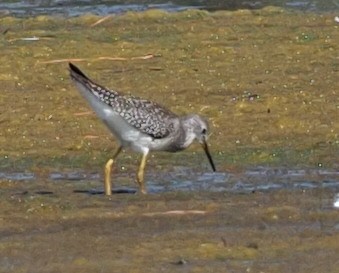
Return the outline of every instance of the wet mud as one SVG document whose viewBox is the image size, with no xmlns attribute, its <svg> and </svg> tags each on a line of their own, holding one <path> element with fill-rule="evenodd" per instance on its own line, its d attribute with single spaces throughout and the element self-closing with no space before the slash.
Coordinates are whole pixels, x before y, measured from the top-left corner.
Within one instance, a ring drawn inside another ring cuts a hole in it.
<svg viewBox="0 0 339 273">
<path fill-rule="evenodd" d="M 333 207 L 333 189 L 326 188 L 316 189 L 303 189 L 242 192 L 241 191 L 229 192 L 185 191 L 181 190 L 144 195 L 138 194 L 114 194 L 110 197 L 74 191 L 95 186 L 95 182 L 87 182 L 85 187 L 82 182 L 66 181 L 36 183 L 22 182 L 1 183 L 1 202 L 1 272 L 57 272 L 64 271 L 91 272 L 223 272 L 245 271 L 260 272 L 337 272 L 338 262 L 339 210 Z"/>
</svg>

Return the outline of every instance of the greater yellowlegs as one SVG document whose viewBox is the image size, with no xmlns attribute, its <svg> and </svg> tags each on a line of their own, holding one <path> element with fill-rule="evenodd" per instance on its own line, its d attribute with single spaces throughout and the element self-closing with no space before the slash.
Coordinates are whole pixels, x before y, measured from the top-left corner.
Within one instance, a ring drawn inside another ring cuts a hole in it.
<svg viewBox="0 0 339 273">
<path fill-rule="evenodd" d="M 208 122 L 196 114 L 192 114 L 184 116 L 178 116 L 155 102 L 131 96 L 127 96 L 119 92 L 108 89 L 94 82 L 85 75 L 81 70 L 71 63 L 69 63 L 71 77 L 81 94 L 88 102 L 97 115 L 117 138 L 119 145 L 112 158 L 108 160 L 105 166 L 105 195 L 111 195 L 111 172 L 113 163 L 123 148 L 128 147 L 137 152 L 142 153 L 142 157 L 137 174 L 137 182 L 142 193 L 146 193 L 146 189 L 144 183 L 144 171 L 147 157 L 150 151 L 162 151 L 175 152 L 180 151 L 186 148 L 196 139 L 200 142 L 206 154 L 213 171 L 215 171 L 215 166 L 209 151 L 208 146 L 206 141 L 208 136 Z"/>
</svg>

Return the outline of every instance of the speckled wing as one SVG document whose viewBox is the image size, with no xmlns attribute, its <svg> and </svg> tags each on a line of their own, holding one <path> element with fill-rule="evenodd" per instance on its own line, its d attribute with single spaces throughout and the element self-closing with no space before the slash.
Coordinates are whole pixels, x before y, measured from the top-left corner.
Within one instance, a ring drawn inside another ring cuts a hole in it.
<svg viewBox="0 0 339 273">
<path fill-rule="evenodd" d="M 70 63 L 70 70 L 72 79 L 80 83 L 86 87 L 86 89 L 104 103 L 108 105 L 131 125 L 142 132 L 151 136 L 151 137 L 159 139 L 168 136 L 174 129 L 172 119 L 177 117 L 174 113 L 161 106 L 156 103 L 146 100 L 131 96 L 127 96 L 115 91 L 106 88 L 93 82 L 77 67 Z"/>
<path fill-rule="evenodd" d="M 164 108 L 156 103 L 146 100 L 134 97 L 121 96 L 115 101 L 111 102 L 111 107 L 121 115 L 128 123 L 144 133 L 148 134 L 154 138 L 163 138 L 169 135 L 174 129 L 173 124 L 171 120 L 177 117 L 175 114 Z"/>
</svg>

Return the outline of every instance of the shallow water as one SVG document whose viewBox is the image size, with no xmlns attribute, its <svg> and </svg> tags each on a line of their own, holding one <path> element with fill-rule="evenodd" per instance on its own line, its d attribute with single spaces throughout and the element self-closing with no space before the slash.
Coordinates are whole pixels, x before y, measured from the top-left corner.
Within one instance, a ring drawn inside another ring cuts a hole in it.
<svg viewBox="0 0 339 273">
<path fill-rule="evenodd" d="M 32 0 L 10 1 L 4 1 L 0 2 L 0 14 L 23 17 L 42 15 L 77 16 L 89 13 L 101 16 L 112 14 L 121 14 L 130 11 L 138 12 L 153 9 L 161 9 L 170 12 L 176 12 L 191 9 L 203 9 L 211 11 L 224 10 L 251 9 L 260 9 L 266 6 L 275 6 L 306 11 L 310 11 L 325 12 L 339 10 L 339 3 L 334 0 L 314 0 L 302 1 L 298 0 L 282 1 L 271 0 L 257 1 L 184 1 L 177 0 L 173 1 L 131 1 L 127 0 L 123 1 L 108 0 L 102 1 L 78 1 L 42 0 L 36 1 Z"/>
<path fill-rule="evenodd" d="M 159 173 L 151 173 L 146 176 L 148 193 L 162 193 L 180 191 L 187 191 L 192 192 L 196 191 L 213 192 L 222 192 L 249 193 L 257 191 L 267 191 L 285 189 L 285 190 L 306 189 L 330 189 L 339 192 L 339 171 L 331 170 L 314 170 L 310 169 L 306 170 L 280 169 L 267 168 L 261 167 L 262 168 L 250 169 L 242 173 L 225 173 L 221 172 L 211 173 L 210 172 L 200 173 L 193 172 L 187 168 L 177 168 L 175 172 Z M 87 173 L 83 171 L 73 171 L 69 172 L 53 172 L 47 175 L 47 181 L 52 183 L 61 181 L 62 183 L 73 182 L 81 182 L 83 188 L 86 183 L 95 180 L 99 187 L 86 190 L 82 190 L 83 193 L 96 194 L 103 194 L 103 189 L 100 181 L 104 180 L 101 173 Z M 117 174 L 114 192 L 136 193 L 138 189 L 133 183 L 134 177 L 129 174 L 122 175 Z M 15 182 L 19 181 L 36 183 L 41 179 L 33 173 L 28 172 L 18 173 L 0 173 L 0 179 Z M 125 187 L 119 187 L 119 181 L 124 181 Z M 127 180 L 133 181 L 128 186 Z"/>
</svg>

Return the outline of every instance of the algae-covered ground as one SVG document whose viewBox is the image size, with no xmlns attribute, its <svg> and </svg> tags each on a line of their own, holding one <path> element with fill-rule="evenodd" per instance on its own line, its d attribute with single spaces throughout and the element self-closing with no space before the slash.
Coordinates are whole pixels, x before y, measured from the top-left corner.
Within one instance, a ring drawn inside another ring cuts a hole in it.
<svg viewBox="0 0 339 273">
<path fill-rule="evenodd" d="M 39 17 L 22 19 L 7 17 L 0 18 L 0 175 L 17 172 L 34 174 L 34 179 L 17 181 L 0 177 L 0 271 L 5 272 L 327 272 L 338 272 L 338 235 L 339 211 L 332 208 L 335 187 L 288 188 L 277 191 L 229 192 L 195 191 L 163 191 L 145 196 L 138 194 L 115 194 L 111 198 L 86 193 L 90 188 L 102 188 L 101 177 L 80 181 L 52 180 L 50 174 L 77 171 L 89 174 L 101 173 L 104 164 L 116 147 L 114 139 L 91 111 L 69 80 L 68 61 L 74 62 L 89 76 L 105 86 L 159 102 L 178 114 L 197 113 L 208 118 L 211 132 L 209 144 L 219 174 L 231 174 L 230 183 L 251 183 L 251 179 L 243 180 L 243 173 L 252 168 L 284 169 L 282 177 L 290 170 L 303 170 L 298 182 L 311 181 L 320 185 L 338 182 L 339 132 L 338 114 L 339 24 L 334 20 L 335 14 L 296 13 L 269 7 L 261 10 L 225 12 L 187 11 L 173 14 L 155 10 L 103 18 L 87 15 L 75 18 Z M 204 173 L 211 178 L 208 162 L 199 145 L 193 145 L 189 150 L 175 154 L 153 153 L 147 164 L 146 181 L 152 176 L 152 182 L 166 180 L 166 175 L 180 172 L 178 180 L 185 179 L 186 173 Z M 131 185 L 140 157 L 126 150 L 118 159 L 114 180 L 117 185 Z M 323 174 L 332 173 L 330 179 Z M 268 176 L 266 183 L 273 183 Z"/>
<path fill-rule="evenodd" d="M 109 18 L 100 24 L 91 26 L 101 18 L 89 16 L 67 19 L 48 17 L 39 17 L 27 19 L 1 18 L 1 29 L 1 113 L 0 120 L 2 129 L 0 133 L 1 165 L 5 168 L 19 171 L 36 168 L 76 167 L 98 169 L 112 153 L 116 145 L 109 133 L 91 112 L 86 103 L 79 95 L 69 79 L 67 62 L 47 63 L 54 60 L 69 59 L 84 59 L 75 63 L 94 79 L 106 86 L 159 102 L 179 114 L 194 112 L 208 117 L 211 127 L 210 146 L 220 172 L 228 168 L 252 165 L 319 167 L 330 168 L 337 167 L 339 125 L 337 121 L 338 107 L 338 25 L 332 15 L 290 13 L 268 8 L 261 11 L 218 12 L 211 14 L 201 11 L 190 11 L 172 14 L 152 10 L 144 13 L 133 13 Z M 150 160 L 150 165 L 168 166 L 167 157 L 170 162 L 182 162 L 196 166 L 201 153 L 200 148 L 195 146 L 188 152 L 174 155 L 156 154 L 156 160 Z M 192 156 L 192 151 L 198 152 L 199 156 Z M 123 57 L 127 60 L 108 60 Z M 151 55 L 149 59 L 136 58 Z M 199 164 L 207 167 L 207 161 Z"/>
</svg>

